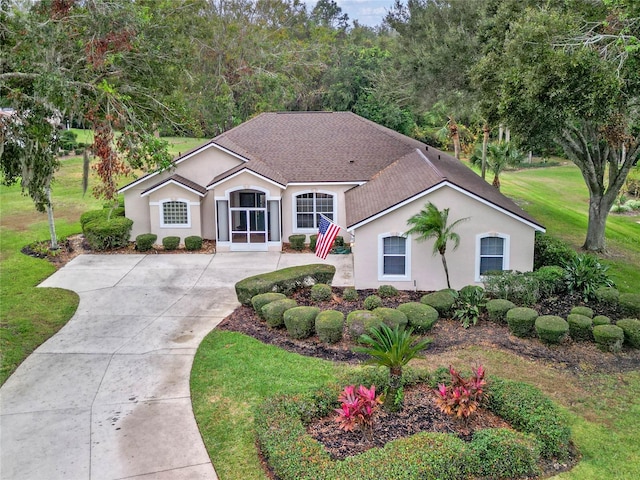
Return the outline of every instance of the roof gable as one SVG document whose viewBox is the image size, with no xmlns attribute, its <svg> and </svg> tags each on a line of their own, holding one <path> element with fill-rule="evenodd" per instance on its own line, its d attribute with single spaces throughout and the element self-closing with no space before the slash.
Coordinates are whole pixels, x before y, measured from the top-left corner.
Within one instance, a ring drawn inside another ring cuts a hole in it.
<svg viewBox="0 0 640 480">
<path fill-rule="evenodd" d="M 198 184 L 179 175 L 175 174 L 153 185 L 141 193 L 141 196 L 146 196 L 170 184 L 173 184 L 196 194 L 201 197 L 205 196 L 207 192 L 206 188 Z"/>
</svg>

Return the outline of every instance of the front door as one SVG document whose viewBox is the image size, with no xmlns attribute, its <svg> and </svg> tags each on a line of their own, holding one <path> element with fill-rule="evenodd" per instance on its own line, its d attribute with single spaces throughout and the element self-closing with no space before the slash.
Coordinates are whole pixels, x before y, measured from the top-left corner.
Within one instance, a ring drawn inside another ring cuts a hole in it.
<svg viewBox="0 0 640 480">
<path fill-rule="evenodd" d="M 230 199 L 230 211 L 231 249 L 237 251 L 256 250 L 267 251 L 267 225 L 266 218 L 267 214 L 265 194 L 263 192 L 247 190 L 243 191 L 233 192 Z"/>
</svg>

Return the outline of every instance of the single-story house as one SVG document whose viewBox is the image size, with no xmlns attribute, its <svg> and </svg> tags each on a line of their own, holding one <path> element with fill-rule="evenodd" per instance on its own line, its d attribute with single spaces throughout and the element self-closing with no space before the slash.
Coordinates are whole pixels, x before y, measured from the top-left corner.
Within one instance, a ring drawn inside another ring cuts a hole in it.
<svg viewBox="0 0 640 480">
<path fill-rule="evenodd" d="M 217 251 L 280 251 L 291 234 L 316 234 L 321 213 L 341 226 L 341 235 L 352 244 L 355 288 L 374 288 L 386 283 L 402 289 L 434 290 L 447 287 L 440 256 L 432 256 L 433 242 L 416 242 L 415 235 L 406 235 L 408 219 L 431 201 L 440 209 L 450 208 L 449 221 L 469 217 L 455 228 L 461 239 L 459 250 L 447 254 L 453 289 L 479 282 L 484 271 L 506 269 L 530 272 L 533 266 L 534 233 L 545 229 L 517 205 L 459 161 L 441 151 L 349 112 L 283 112 L 261 114 L 177 158 L 172 169 L 148 174 L 123 187 L 126 215 L 133 220 L 132 239 L 143 233 L 156 233 L 159 240 L 167 236 L 185 237 L 193 235 L 216 240 Z"/>
</svg>

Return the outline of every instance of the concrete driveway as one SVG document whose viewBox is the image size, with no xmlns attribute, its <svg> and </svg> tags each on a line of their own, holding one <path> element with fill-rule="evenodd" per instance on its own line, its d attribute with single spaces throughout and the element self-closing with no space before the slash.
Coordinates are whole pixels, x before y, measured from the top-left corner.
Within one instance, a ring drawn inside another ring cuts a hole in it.
<svg viewBox="0 0 640 480">
<path fill-rule="evenodd" d="M 217 479 L 193 417 L 189 386 L 190 370 L 196 350 L 203 337 L 238 305 L 233 287 L 236 281 L 249 276 L 294 265 L 323 262 L 312 254 L 247 253 L 152 255 L 81 255 L 43 282 L 41 287 L 59 287 L 76 291 L 80 297 L 79 309 L 65 326 L 27 358 L 0 390 L 0 478 L 37 480 L 186 479 Z M 352 255 L 330 255 L 326 262 L 338 266 L 334 286 L 353 285 Z"/>
</svg>

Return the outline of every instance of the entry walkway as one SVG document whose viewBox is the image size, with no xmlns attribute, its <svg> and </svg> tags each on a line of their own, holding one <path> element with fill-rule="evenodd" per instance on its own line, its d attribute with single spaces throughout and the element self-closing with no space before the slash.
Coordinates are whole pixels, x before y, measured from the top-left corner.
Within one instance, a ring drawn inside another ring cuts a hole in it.
<svg viewBox="0 0 640 480">
<path fill-rule="evenodd" d="M 134 479 L 145 480 L 217 479 L 194 420 L 190 399 L 189 376 L 196 349 L 206 334 L 238 305 L 233 286 L 239 279 L 289 266 L 323 262 L 312 254 L 284 254 L 268 252 L 247 253 L 151 255 L 80 255 L 39 286 L 64 288 L 76 291 L 80 297 L 79 309 L 65 326 L 27 358 L 0 390 L 0 480 L 93 480 Z M 330 255 L 326 262 L 337 265 L 334 286 L 353 285 L 352 255 Z"/>
</svg>

